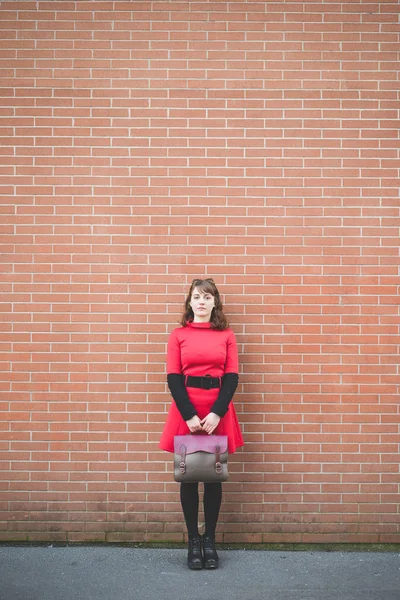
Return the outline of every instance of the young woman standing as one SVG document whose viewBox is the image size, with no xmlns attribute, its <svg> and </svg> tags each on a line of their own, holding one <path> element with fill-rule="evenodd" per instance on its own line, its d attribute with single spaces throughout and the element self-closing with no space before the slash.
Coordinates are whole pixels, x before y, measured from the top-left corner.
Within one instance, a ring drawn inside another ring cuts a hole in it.
<svg viewBox="0 0 400 600">
<path fill-rule="evenodd" d="M 212 279 L 193 279 L 186 301 L 180 328 L 175 329 L 169 337 L 167 359 L 167 382 L 173 399 L 160 442 L 160 448 L 173 453 L 174 436 L 192 433 L 228 435 L 228 452 L 232 453 L 244 443 L 232 399 L 238 384 L 238 355 L 235 337 L 226 320 L 217 287 Z M 218 565 L 218 556 L 215 546 L 215 534 L 222 498 L 222 483 L 205 483 L 203 501 L 204 506 L 205 528 L 204 536 L 200 536 L 198 528 L 199 495 L 197 483 L 181 483 L 180 495 L 183 512 L 188 532 L 188 566 L 192 569 L 215 569 Z"/>
</svg>

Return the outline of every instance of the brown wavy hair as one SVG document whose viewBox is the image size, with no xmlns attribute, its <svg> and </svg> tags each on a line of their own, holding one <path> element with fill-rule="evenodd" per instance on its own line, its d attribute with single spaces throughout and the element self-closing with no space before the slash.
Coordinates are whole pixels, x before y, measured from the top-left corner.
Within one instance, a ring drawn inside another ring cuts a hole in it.
<svg viewBox="0 0 400 600">
<path fill-rule="evenodd" d="M 193 280 L 187 297 L 185 303 L 184 312 L 180 322 L 182 326 L 187 326 L 188 323 L 194 321 L 194 314 L 190 304 L 191 299 L 194 288 L 196 288 L 204 294 L 211 294 L 215 300 L 215 305 L 212 311 L 210 319 L 211 329 L 224 330 L 230 327 L 228 321 L 224 314 L 219 292 L 212 278 L 207 279 L 195 279 Z"/>
</svg>

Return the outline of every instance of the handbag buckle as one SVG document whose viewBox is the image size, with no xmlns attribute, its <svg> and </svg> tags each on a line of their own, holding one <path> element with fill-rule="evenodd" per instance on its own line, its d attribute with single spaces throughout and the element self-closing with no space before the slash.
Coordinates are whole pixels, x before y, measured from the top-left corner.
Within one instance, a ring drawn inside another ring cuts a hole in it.
<svg viewBox="0 0 400 600">
<path fill-rule="evenodd" d="M 186 471 L 186 466 L 185 462 L 181 461 L 180 464 L 179 469 L 181 474 L 184 474 Z"/>
<path fill-rule="evenodd" d="M 216 462 L 215 466 L 215 470 L 217 474 L 221 474 L 222 472 L 222 466 L 221 462 Z"/>
</svg>

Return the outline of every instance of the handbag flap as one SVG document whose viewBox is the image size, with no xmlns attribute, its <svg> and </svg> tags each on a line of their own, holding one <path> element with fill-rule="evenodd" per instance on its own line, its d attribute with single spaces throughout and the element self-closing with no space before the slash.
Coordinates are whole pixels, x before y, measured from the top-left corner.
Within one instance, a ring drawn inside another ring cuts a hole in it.
<svg viewBox="0 0 400 600">
<path fill-rule="evenodd" d="M 183 444 L 186 448 L 186 453 L 188 454 L 200 451 L 214 453 L 216 446 L 220 446 L 220 452 L 223 453 L 227 452 L 228 448 L 228 437 L 224 435 L 207 435 L 202 434 L 198 435 L 190 435 L 174 436 L 174 452 L 180 454 L 181 450 L 180 449 Z"/>
</svg>

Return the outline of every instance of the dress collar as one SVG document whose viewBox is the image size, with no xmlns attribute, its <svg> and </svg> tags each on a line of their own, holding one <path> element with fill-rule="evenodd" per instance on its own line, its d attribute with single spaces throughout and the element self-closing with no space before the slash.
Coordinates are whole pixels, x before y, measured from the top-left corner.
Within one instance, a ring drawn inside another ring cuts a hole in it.
<svg viewBox="0 0 400 600">
<path fill-rule="evenodd" d="M 197 322 L 189 321 L 187 324 L 188 327 L 199 329 L 210 329 L 211 325 L 211 322 Z"/>
</svg>

